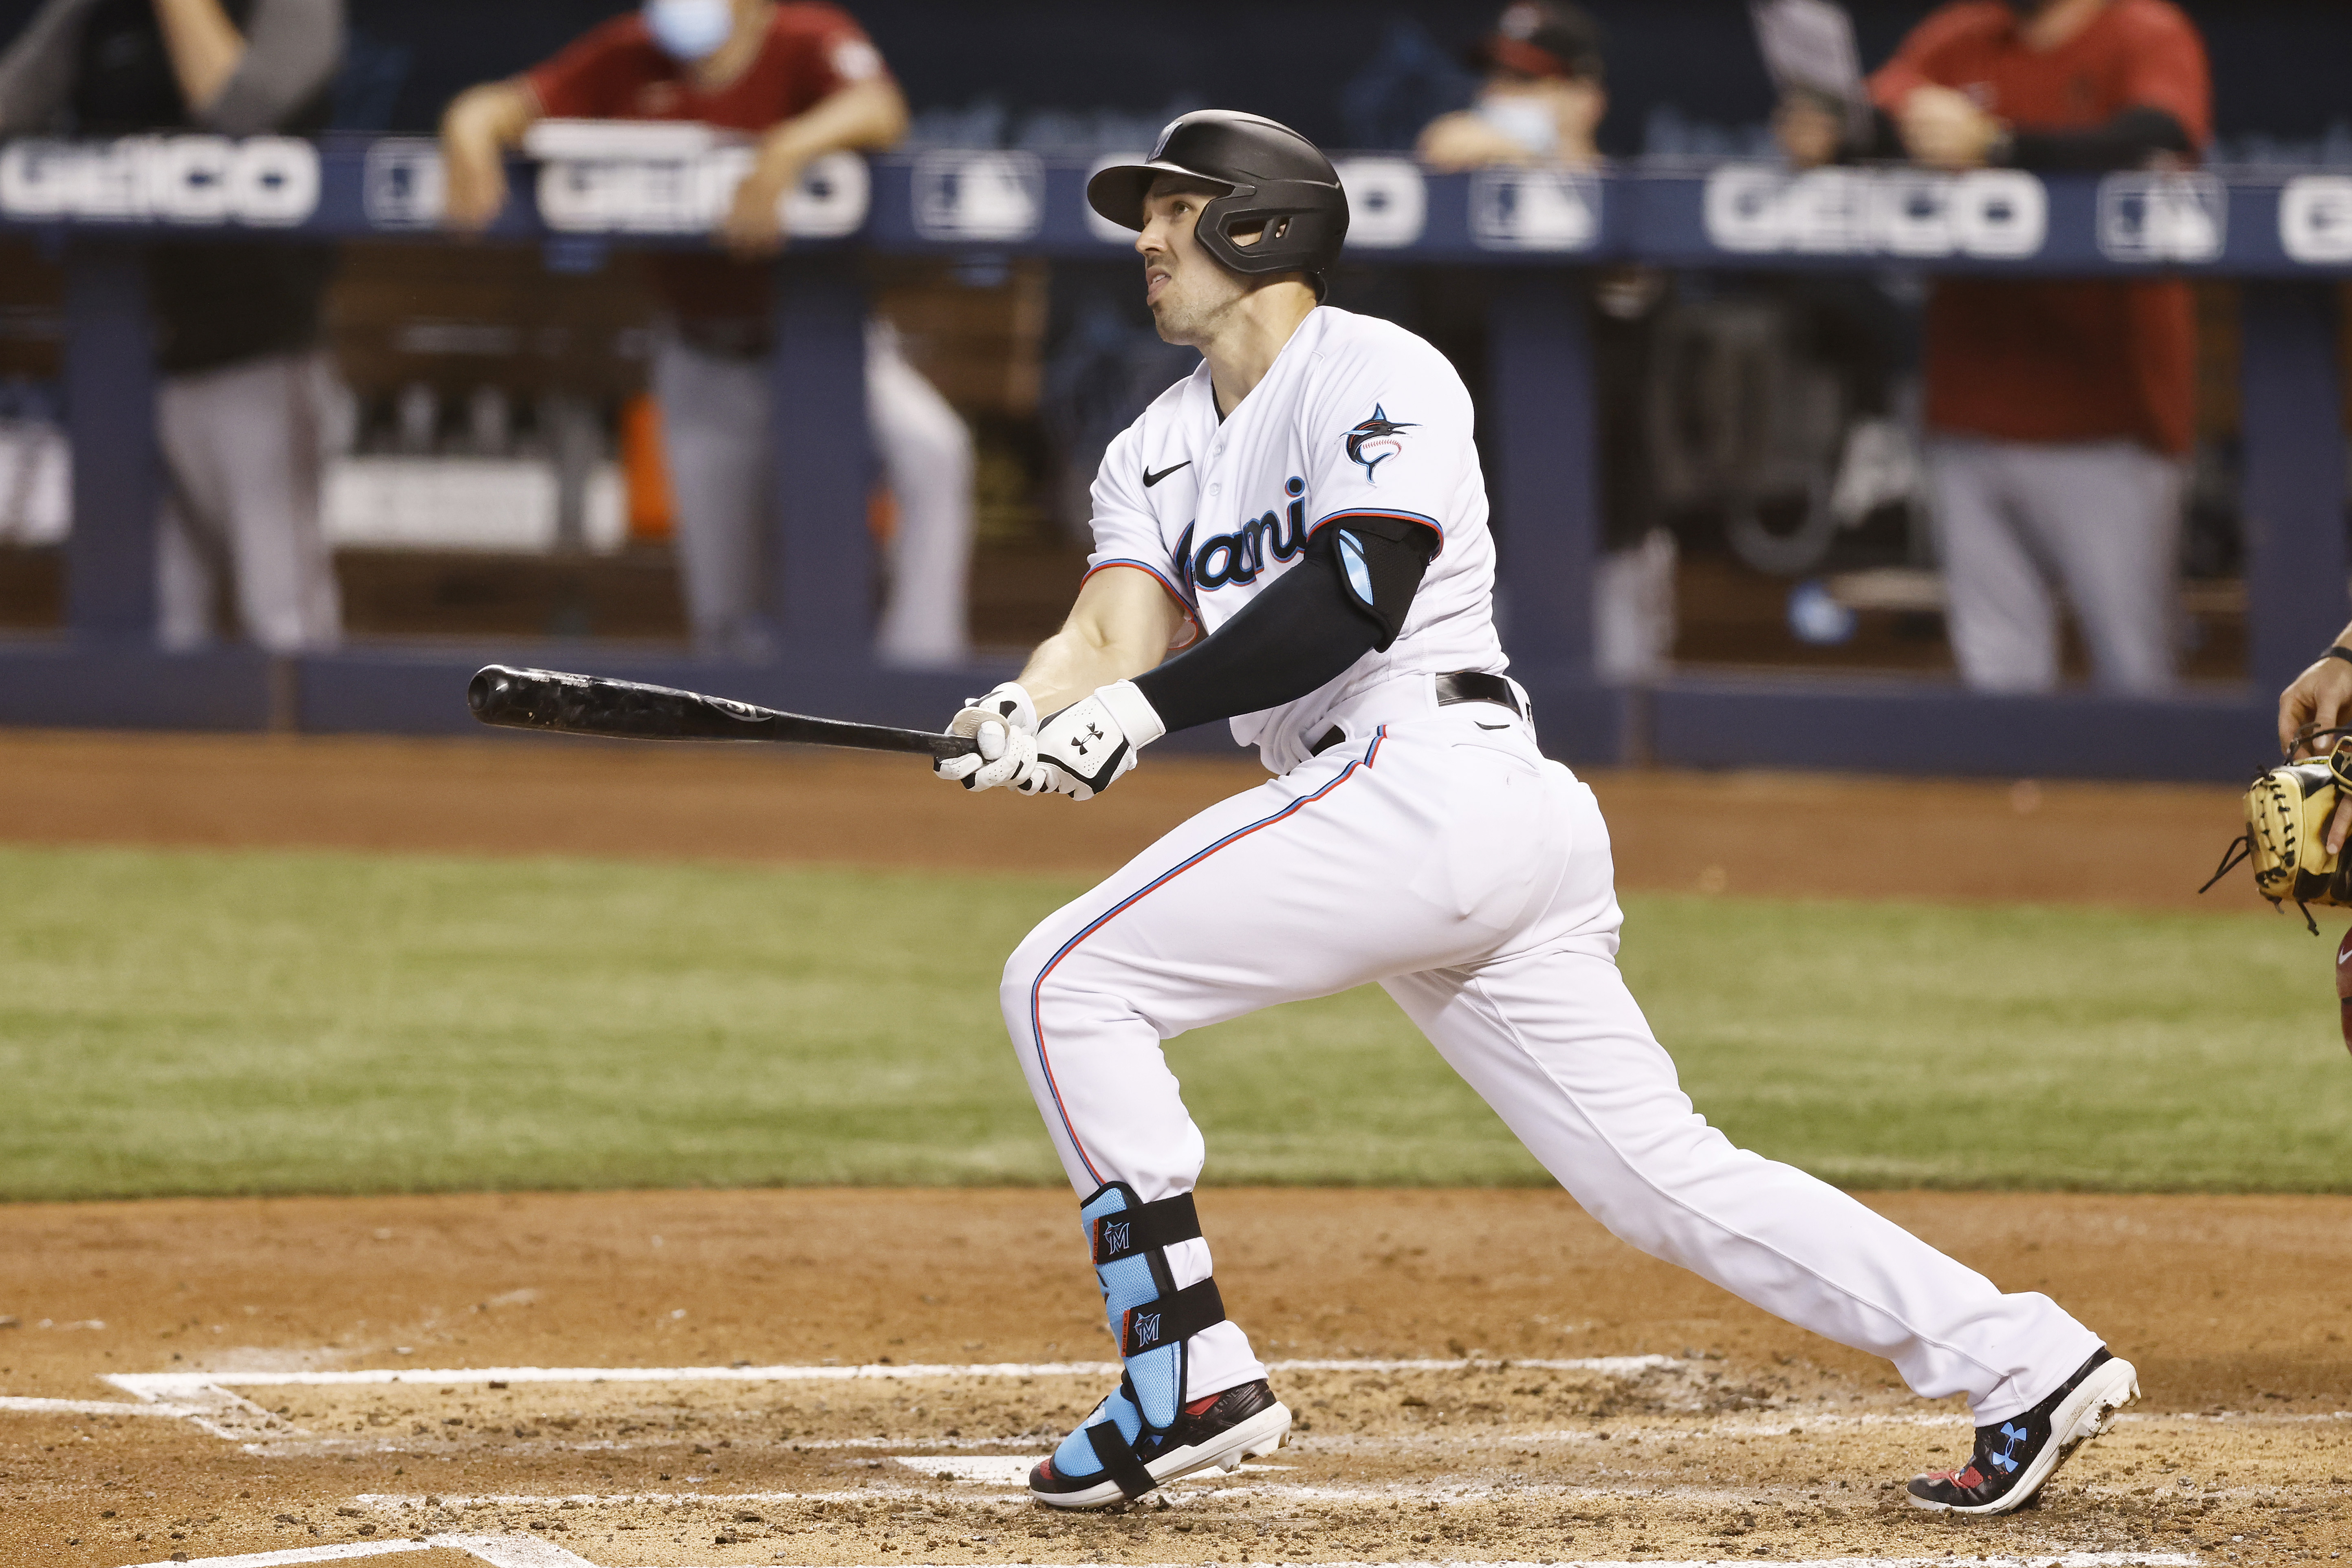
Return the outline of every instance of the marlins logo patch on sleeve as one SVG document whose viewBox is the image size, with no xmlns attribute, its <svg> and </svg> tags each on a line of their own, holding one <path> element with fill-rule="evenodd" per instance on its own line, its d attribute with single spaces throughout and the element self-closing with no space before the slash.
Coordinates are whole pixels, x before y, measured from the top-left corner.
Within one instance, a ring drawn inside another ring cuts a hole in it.
<svg viewBox="0 0 2352 1568">
<path fill-rule="evenodd" d="M 1376 480 L 1378 464 L 1403 451 L 1403 444 L 1398 433 L 1417 426 L 1412 422 L 1397 422 L 1389 418 L 1381 405 L 1376 404 L 1372 416 L 1351 429 L 1345 439 L 1348 457 L 1365 468 L 1368 478 Z"/>
</svg>

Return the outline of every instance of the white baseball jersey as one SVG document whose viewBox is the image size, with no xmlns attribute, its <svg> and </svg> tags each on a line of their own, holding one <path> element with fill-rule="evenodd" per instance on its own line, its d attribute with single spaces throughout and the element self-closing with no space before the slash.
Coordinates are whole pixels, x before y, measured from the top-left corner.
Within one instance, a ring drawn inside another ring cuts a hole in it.
<svg viewBox="0 0 2352 1568">
<path fill-rule="evenodd" d="M 1359 692 L 1401 675 L 1506 668 L 1492 616 L 1494 554 L 1469 395 L 1451 363 L 1427 342 L 1392 323 L 1325 306 L 1307 315 L 1261 382 L 1220 422 L 1206 363 L 1156 400 L 1108 449 L 1092 492 L 1095 544 L 1088 574 L 1118 564 L 1149 570 L 1181 602 L 1202 633 L 1213 633 L 1302 555 L 1310 533 L 1329 522 L 1368 513 L 1400 517 L 1433 526 L 1443 537 L 1397 639 L 1300 700 L 1231 721 L 1238 742 L 1257 745 L 1267 768 L 1280 774 L 1305 759 L 1332 710 Z"/>
</svg>

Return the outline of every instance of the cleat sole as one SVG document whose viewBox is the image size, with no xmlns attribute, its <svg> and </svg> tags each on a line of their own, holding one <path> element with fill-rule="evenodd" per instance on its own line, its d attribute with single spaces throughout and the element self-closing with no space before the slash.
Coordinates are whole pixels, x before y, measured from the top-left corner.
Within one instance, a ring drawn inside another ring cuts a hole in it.
<svg viewBox="0 0 2352 1568">
<path fill-rule="evenodd" d="M 1213 1439 L 1165 1454 L 1144 1467 L 1157 1483 L 1163 1483 L 1213 1468 L 1233 1474 L 1245 1459 L 1273 1452 L 1287 1444 L 1292 1417 L 1286 1406 L 1278 1403 L 1218 1435 Z M 1029 1492 L 1034 1501 L 1064 1510 L 1088 1510 L 1101 1508 L 1124 1500 L 1117 1483 L 1107 1480 L 1095 1487 L 1065 1493 Z"/>
</svg>

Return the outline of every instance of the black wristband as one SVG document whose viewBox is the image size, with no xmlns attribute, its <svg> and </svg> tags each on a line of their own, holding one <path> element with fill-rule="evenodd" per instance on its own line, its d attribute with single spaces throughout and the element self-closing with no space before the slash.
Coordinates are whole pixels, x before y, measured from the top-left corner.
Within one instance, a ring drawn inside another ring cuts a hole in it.
<svg viewBox="0 0 2352 1568">
<path fill-rule="evenodd" d="M 2352 664 L 2352 648 L 2348 648 L 2340 643 L 2333 645 L 2323 654 L 2322 658 L 2336 658 Z"/>
</svg>

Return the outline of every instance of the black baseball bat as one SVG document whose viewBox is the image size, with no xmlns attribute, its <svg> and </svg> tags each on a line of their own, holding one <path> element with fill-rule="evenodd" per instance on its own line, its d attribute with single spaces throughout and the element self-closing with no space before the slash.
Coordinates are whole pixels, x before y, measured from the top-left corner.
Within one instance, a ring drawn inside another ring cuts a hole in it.
<svg viewBox="0 0 2352 1568">
<path fill-rule="evenodd" d="M 943 760 L 974 753 L 978 743 L 971 738 L 789 713 L 718 697 L 630 681 L 571 673 L 490 665 L 478 671 L 467 686 L 467 704 L 478 721 L 496 726 L 620 738 L 781 742 L 923 754 Z"/>
</svg>

